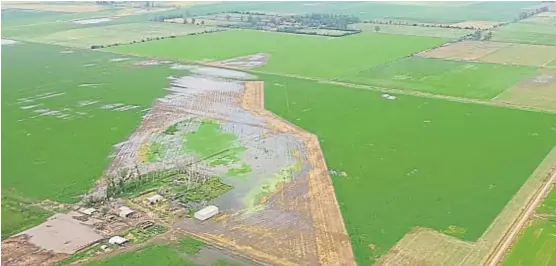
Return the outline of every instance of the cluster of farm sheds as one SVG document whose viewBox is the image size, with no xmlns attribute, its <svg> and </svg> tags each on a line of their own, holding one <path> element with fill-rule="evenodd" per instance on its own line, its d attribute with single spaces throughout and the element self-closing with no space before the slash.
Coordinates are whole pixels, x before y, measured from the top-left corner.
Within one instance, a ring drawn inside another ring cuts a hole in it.
<svg viewBox="0 0 556 266">
<path fill-rule="evenodd" d="M 161 226 L 162 221 L 154 221 L 151 213 L 139 210 L 142 206 L 131 207 L 121 200 L 115 200 L 96 208 L 89 208 L 74 206 L 66 213 L 58 213 L 49 218 L 46 222 L 22 232 L 3 241 L 2 246 L 2 265 L 53 265 L 65 258 L 93 247 L 98 247 L 100 253 L 107 253 L 126 246 L 132 242 L 134 236 L 129 232 L 148 230 L 157 226 Z M 197 220 L 202 221 L 209 219 L 219 213 L 218 207 L 210 205 L 198 211 L 193 215 Z M 162 195 L 152 194 L 142 199 L 143 207 L 149 206 L 154 207 L 166 200 Z"/>
</svg>

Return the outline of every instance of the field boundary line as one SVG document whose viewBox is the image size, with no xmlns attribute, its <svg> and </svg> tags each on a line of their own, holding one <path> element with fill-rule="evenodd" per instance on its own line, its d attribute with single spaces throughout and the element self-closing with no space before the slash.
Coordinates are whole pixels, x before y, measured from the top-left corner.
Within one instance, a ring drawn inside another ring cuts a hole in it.
<svg viewBox="0 0 556 266">
<path fill-rule="evenodd" d="M 315 81 L 321 83 L 341 86 L 358 89 L 362 89 L 374 91 L 400 94 L 420 97 L 446 100 L 454 102 L 471 103 L 492 106 L 529 111 L 556 114 L 556 111 L 548 109 L 536 107 L 498 102 L 493 102 L 489 100 L 475 99 L 453 96 L 443 95 L 424 92 L 390 88 L 361 84 L 339 81 L 332 79 L 317 78 L 285 73 L 279 73 L 249 69 L 238 67 L 225 66 L 212 64 L 211 62 L 190 60 L 177 58 L 169 58 L 152 56 L 148 56 L 132 53 L 127 53 L 112 51 L 108 51 L 104 49 L 95 49 L 95 51 L 101 52 L 105 52 L 120 55 L 126 55 L 141 58 L 163 60 L 170 60 L 187 64 L 197 65 L 245 72 L 253 74 L 257 74 L 270 75 L 293 78 Z M 90 49 L 85 49 L 81 48 L 81 50 L 88 50 Z"/>
<path fill-rule="evenodd" d="M 505 256 L 505 253 L 516 240 L 519 234 L 523 229 L 534 212 L 551 190 L 556 181 L 556 167 L 554 164 L 553 158 L 556 153 L 556 146 L 547 156 L 547 162 L 549 168 L 547 178 L 543 178 L 541 185 L 534 193 L 525 207 L 520 213 L 518 217 L 511 225 L 508 231 L 504 235 L 501 240 L 487 258 L 484 265 L 493 266 L 498 265 Z M 544 169 L 540 169 L 542 175 Z M 543 167 L 543 163 L 538 167 Z"/>
</svg>

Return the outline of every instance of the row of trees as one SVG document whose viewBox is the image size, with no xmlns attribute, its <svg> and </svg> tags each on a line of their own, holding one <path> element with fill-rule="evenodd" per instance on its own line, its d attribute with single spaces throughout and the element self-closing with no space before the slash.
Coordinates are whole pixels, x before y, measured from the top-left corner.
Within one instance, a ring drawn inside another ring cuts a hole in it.
<svg viewBox="0 0 556 266">
<path fill-rule="evenodd" d="M 151 37 L 144 38 L 138 41 L 134 40 L 130 42 L 124 43 L 115 43 L 103 45 L 92 45 L 91 44 L 90 49 L 98 49 L 105 48 L 122 45 L 138 43 L 143 42 L 153 41 L 166 39 L 169 38 L 175 38 L 178 36 L 174 35 L 169 35 L 171 36 Z M 212 29 L 210 30 L 205 30 L 201 32 L 194 32 L 186 34 L 180 35 L 181 36 L 197 35 L 216 32 L 223 31 L 222 29 Z"/>
<path fill-rule="evenodd" d="M 466 26 L 464 27 L 456 25 L 446 24 L 440 24 L 422 23 L 418 23 L 399 20 L 383 20 L 378 19 L 374 20 L 366 20 L 362 22 L 365 23 L 379 24 L 388 25 L 402 25 L 406 26 L 425 27 L 451 28 L 458 29 L 473 29 L 478 30 L 478 28 L 470 26 Z M 496 27 L 500 25 L 502 25 L 502 23 L 493 26 Z"/>
<path fill-rule="evenodd" d="M 549 11 L 549 8 L 547 6 L 543 6 L 534 10 L 528 11 L 524 11 L 520 13 L 518 17 L 513 20 L 512 22 L 517 22 L 533 16 L 540 13 L 547 12 Z"/>
</svg>

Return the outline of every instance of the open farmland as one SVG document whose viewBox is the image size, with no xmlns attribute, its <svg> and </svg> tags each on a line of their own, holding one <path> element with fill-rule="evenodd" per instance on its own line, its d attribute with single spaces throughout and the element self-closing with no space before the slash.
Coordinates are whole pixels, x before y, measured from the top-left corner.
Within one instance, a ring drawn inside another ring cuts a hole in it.
<svg viewBox="0 0 556 266">
<path fill-rule="evenodd" d="M 427 2 L 429 3 L 386 2 L 291 2 L 224 2 L 216 4 L 200 6 L 195 6 L 190 9 L 191 14 L 202 15 L 211 12 L 224 12 L 232 10 L 243 11 L 255 11 L 270 12 L 303 14 L 304 13 L 329 13 L 355 15 L 359 16 L 362 20 L 373 19 L 402 19 L 422 22 L 441 23 L 453 23 L 467 21 L 510 21 L 519 15 L 522 10 L 537 4 L 533 2 L 468 2 L 455 4 L 437 3 Z"/>
<path fill-rule="evenodd" d="M 146 22 L 144 23 L 133 23 L 121 24 L 97 27 L 90 27 L 66 30 L 53 33 L 32 38 L 28 38 L 30 41 L 82 48 L 88 48 L 94 45 L 107 45 L 117 43 L 125 44 L 133 42 L 140 42 L 145 39 L 150 38 L 177 36 L 214 30 L 212 27 L 204 27 L 187 24 L 188 25 L 179 24 Z"/>
<path fill-rule="evenodd" d="M 438 59 L 412 57 L 398 60 L 389 64 L 381 65 L 363 71 L 342 80 L 351 82 L 389 88 L 394 88 L 461 97 L 479 99 L 490 99 L 512 86 L 523 78 L 529 76 L 536 70 L 532 67 L 518 66 L 508 66 L 493 64 L 449 61 Z"/>
<path fill-rule="evenodd" d="M 553 265 L 556 261 L 556 222 L 554 219 L 556 216 L 556 190 L 553 190 L 547 197 L 542 205 L 538 207 L 536 215 L 528 226 L 522 231 L 520 238 L 514 245 L 507 255 L 502 265 L 506 266 L 523 265 Z"/>
<path fill-rule="evenodd" d="M 461 37 L 470 34 L 474 30 L 451 28 L 425 27 L 405 25 L 376 24 L 373 23 L 359 23 L 351 25 L 352 28 L 357 29 L 363 30 L 365 32 L 376 32 L 378 26 L 379 33 L 397 34 L 404 35 L 422 36 L 431 37 L 436 37 L 450 39 L 457 39 Z"/>
<path fill-rule="evenodd" d="M 544 12 L 534 16 L 521 21 L 521 23 L 528 23 L 546 25 L 554 25 L 555 22 L 556 24 L 556 12 Z"/>
<path fill-rule="evenodd" d="M 347 177 L 333 176 L 334 185 L 358 263 L 364 265 L 386 253 L 390 248 L 415 226 L 427 227 L 443 231 L 464 240 L 471 241 L 477 240 L 556 143 L 556 116 L 552 115 L 400 95 L 394 100 L 386 100 L 377 92 L 350 89 L 308 81 L 270 76 L 265 76 L 267 107 L 277 114 L 318 135 L 329 167 L 347 172 Z"/>
<path fill-rule="evenodd" d="M 534 74 L 527 78 L 522 80 L 511 88 L 505 91 L 492 100 L 502 102 L 504 102 L 519 105 L 533 106 L 542 108 L 549 110 L 556 111 L 556 70 L 546 69 L 541 69 Z"/>
<path fill-rule="evenodd" d="M 226 59 L 260 53 L 268 53 L 270 57 L 268 64 L 257 69 L 264 71 L 285 74 L 293 74 L 312 77 L 325 78 L 338 78 L 362 70 L 375 65 L 383 64 L 419 51 L 444 43 L 446 39 L 424 37 L 383 34 L 360 34 L 339 38 L 331 38 L 267 32 L 242 30 L 238 31 L 229 31 L 150 42 L 109 48 L 106 50 L 127 54 L 197 61 L 206 61 Z"/>
<path fill-rule="evenodd" d="M 112 146 L 127 137 L 134 129 L 144 113 L 144 109 L 149 107 L 153 99 L 162 94 L 169 75 L 183 71 L 170 70 L 168 67 L 134 68 L 127 66 L 133 59 L 126 61 L 111 54 L 88 51 L 73 51 L 62 47 L 24 43 L 16 43 L 2 46 L 4 52 L 2 56 L 2 97 L 3 125 L 12 130 L 3 133 L 4 144 L 1 151 L 12 156 L 3 158 L 4 167 L 3 172 L 2 191 L 12 191 L 21 197 L 37 200 L 49 199 L 61 202 L 77 202 L 80 195 L 85 193 L 101 174 L 110 161 L 108 157 L 112 151 Z M 8 220 L 3 220 L 3 228 Z"/>
<path fill-rule="evenodd" d="M 482 41 L 464 41 L 452 43 L 427 51 L 417 54 L 420 56 L 428 58 L 435 58 L 460 61 L 469 61 L 511 65 L 518 65 L 542 67 L 549 66 L 551 61 L 556 60 L 556 46 L 540 45 L 513 43 L 488 42 Z"/>
<path fill-rule="evenodd" d="M 513 23 L 499 28 L 493 32 L 492 40 L 494 41 L 516 43 L 534 44 L 545 45 L 556 45 L 556 32 L 553 25 L 547 25 L 527 23 Z"/>
</svg>

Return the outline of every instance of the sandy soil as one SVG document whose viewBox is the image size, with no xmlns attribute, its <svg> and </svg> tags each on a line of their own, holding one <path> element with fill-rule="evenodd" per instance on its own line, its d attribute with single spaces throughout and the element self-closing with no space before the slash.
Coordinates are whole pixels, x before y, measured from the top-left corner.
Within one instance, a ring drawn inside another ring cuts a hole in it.
<svg viewBox="0 0 556 266">
<path fill-rule="evenodd" d="M 512 44 L 480 58 L 479 61 L 484 62 L 502 64 L 520 65 L 542 67 L 547 66 L 551 61 L 556 59 L 556 47 L 554 46 L 539 45 L 519 44 Z"/>
<path fill-rule="evenodd" d="M 482 57 L 494 52 L 511 44 L 506 43 L 488 42 L 470 41 L 463 41 L 442 46 L 435 49 L 418 54 L 419 56 L 431 58 L 436 58 L 452 60 L 477 60 Z"/>
<path fill-rule="evenodd" d="M 39 247 L 34 245 L 29 242 L 29 236 L 25 235 L 19 235 L 2 241 L 2 266 L 8 266 L 49 265 L 53 265 L 57 262 L 69 256 L 69 254 L 57 254 L 51 251 L 44 250 Z"/>
<path fill-rule="evenodd" d="M 8 8 L 27 9 L 46 11 L 71 12 L 92 12 L 101 10 L 104 8 L 100 5 L 88 4 L 62 4 L 64 5 L 56 4 L 39 3 L 9 2 L 3 2 L 2 5 L 2 9 Z"/>
<path fill-rule="evenodd" d="M 135 167 L 136 163 L 142 173 L 169 168 L 184 164 L 192 165 L 196 171 L 221 175 L 223 182 L 234 186 L 234 190 L 212 201 L 221 209 L 222 215 L 207 221 L 185 220 L 178 222 L 175 226 L 210 243 L 225 248 L 254 260 L 273 265 L 297 265 L 302 261 L 307 265 L 355 265 L 351 246 L 335 196 L 334 190 L 316 137 L 264 110 L 264 90 L 261 82 L 245 82 L 234 78 L 253 78 L 237 74 L 232 70 L 217 70 L 207 67 L 182 66 L 197 74 L 179 78 L 172 77 L 168 95 L 157 100 L 137 130 L 125 142 L 118 145 L 114 161 L 105 173 L 115 175 L 123 168 Z M 233 133 L 238 137 L 237 142 L 246 148 L 240 159 L 251 166 L 253 170 L 240 178 L 226 175 L 228 167 L 211 165 L 203 159 L 180 150 L 182 139 L 162 136 L 161 132 L 178 121 L 189 121 L 179 129 L 185 132 L 194 132 L 204 118 L 218 121 L 223 131 Z M 169 148 L 160 162 L 145 163 L 141 150 L 153 140 L 165 142 Z M 260 199 L 254 198 L 266 186 L 275 188 Z M 297 170 L 282 177 L 277 174 L 295 165 Z M 278 183 L 273 183 L 277 176 L 284 179 Z M 102 182 L 96 192 L 103 193 Z"/>
</svg>

